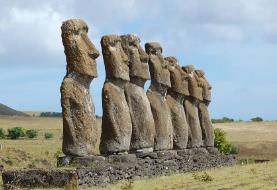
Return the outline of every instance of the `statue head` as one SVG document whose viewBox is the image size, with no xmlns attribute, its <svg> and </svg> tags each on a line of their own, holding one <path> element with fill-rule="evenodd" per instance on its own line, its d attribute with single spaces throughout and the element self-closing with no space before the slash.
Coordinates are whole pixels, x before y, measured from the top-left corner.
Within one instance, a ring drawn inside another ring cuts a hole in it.
<svg viewBox="0 0 277 190">
<path fill-rule="evenodd" d="M 188 65 L 181 68 L 188 74 L 191 74 L 194 70 L 194 66 L 190 64 L 191 65 Z"/>
<path fill-rule="evenodd" d="M 206 103 L 208 105 L 211 100 L 211 90 L 212 88 L 210 84 L 206 78 L 205 77 L 205 72 L 202 70 L 195 70 L 195 72 L 199 79 L 199 86 L 203 87 L 202 88 L 202 95 L 204 103 Z"/>
<path fill-rule="evenodd" d="M 167 67 L 168 67 L 162 55 L 162 48 L 159 43 L 155 42 L 145 43 L 145 46 L 146 52 L 149 56 L 149 62 L 148 60 L 151 78 L 151 81 L 152 85 L 160 85 L 166 88 L 171 87 L 170 78 L 170 74 Z"/>
<path fill-rule="evenodd" d="M 69 19 L 71 20 L 64 21 L 61 27 L 62 33 L 62 39 L 67 62 L 67 73 L 75 72 L 92 77 L 93 78 L 97 77 L 96 59 L 99 55 L 99 53 L 92 42 L 89 39 L 87 35 L 88 31 L 88 27 L 86 23 L 82 20 L 78 19 Z"/>
<path fill-rule="evenodd" d="M 167 64 L 168 64 L 168 68 L 170 72 L 170 76 L 171 86 L 170 91 L 175 92 L 181 95 L 189 95 L 188 88 L 188 81 L 186 80 L 185 73 L 180 67 L 178 59 L 172 56 L 170 57 L 166 57 L 164 58 Z"/>
<path fill-rule="evenodd" d="M 195 70 L 195 74 L 196 73 L 198 77 L 204 77 L 205 76 L 205 72 L 202 70 Z"/>
<path fill-rule="evenodd" d="M 149 68 L 148 70 L 148 65 L 146 64 L 148 60 L 148 55 L 143 49 L 140 44 L 140 38 L 137 36 L 133 34 L 129 34 L 127 35 L 123 35 L 121 36 L 122 46 L 125 53 L 128 57 L 129 67 L 130 71 L 130 75 L 131 81 L 134 80 L 139 80 L 143 82 L 144 85 L 145 81 L 150 79 Z"/>
<path fill-rule="evenodd" d="M 130 79 L 129 75 L 128 58 L 124 51 L 123 50 L 120 36 L 116 35 L 106 35 L 101 38 L 101 44 L 103 57 L 106 71 L 106 78 L 109 79 L 119 79 L 125 81 L 129 81 Z"/>
</svg>

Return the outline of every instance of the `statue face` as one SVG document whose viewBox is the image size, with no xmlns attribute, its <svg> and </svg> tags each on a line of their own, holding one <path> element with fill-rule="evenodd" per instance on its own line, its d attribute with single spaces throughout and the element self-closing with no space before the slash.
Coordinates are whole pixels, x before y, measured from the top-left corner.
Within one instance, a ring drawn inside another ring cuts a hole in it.
<svg viewBox="0 0 277 190">
<path fill-rule="evenodd" d="M 150 79 L 150 76 L 147 63 L 148 59 L 148 55 L 146 53 L 140 45 L 140 39 L 135 35 L 130 34 L 128 35 L 123 35 L 121 36 L 122 44 L 123 49 L 125 53 L 128 57 L 129 62 L 130 76 L 132 78 L 139 78 L 145 81 Z"/>
<path fill-rule="evenodd" d="M 184 76 L 184 72 L 179 65 L 179 64 L 178 60 L 174 57 L 166 57 L 165 60 L 167 62 L 170 73 L 170 78 L 171 86 L 170 90 L 174 92 L 176 92 L 183 95 L 187 95 L 189 94 L 188 89 L 188 82 L 185 78 Z"/>
<path fill-rule="evenodd" d="M 65 52 L 67 59 L 68 68 L 69 72 L 75 72 L 93 77 L 93 78 L 97 77 L 96 59 L 99 55 L 99 53 L 92 42 L 89 39 L 87 35 L 88 28 L 85 22 L 81 20 L 76 19 L 72 19 L 67 21 L 63 23 L 62 28 L 62 35 L 63 43 L 65 48 Z"/>
<path fill-rule="evenodd" d="M 149 56 L 149 62 L 148 60 L 150 70 L 151 78 L 151 82 L 155 84 L 161 84 L 164 86 L 171 87 L 170 80 L 170 74 L 167 68 L 168 68 L 167 64 L 162 55 L 162 49 L 159 43 L 154 42 L 152 43 L 147 43 L 145 44 L 146 50 Z"/>
<path fill-rule="evenodd" d="M 129 81 L 130 79 L 129 75 L 128 58 L 124 51 L 123 50 L 121 43 L 121 39 L 119 36 L 115 35 L 110 35 L 102 37 L 101 42 L 102 49 L 105 67 L 106 69 L 106 77 L 109 79 L 120 79 L 125 81 Z"/>
</svg>

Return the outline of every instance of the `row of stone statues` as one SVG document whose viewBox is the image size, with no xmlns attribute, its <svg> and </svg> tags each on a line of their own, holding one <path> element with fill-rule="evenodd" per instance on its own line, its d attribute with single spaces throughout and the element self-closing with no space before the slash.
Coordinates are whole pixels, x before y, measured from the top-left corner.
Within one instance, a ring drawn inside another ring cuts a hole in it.
<svg viewBox="0 0 277 190">
<path fill-rule="evenodd" d="M 208 106 L 211 100 L 211 88 L 202 70 L 195 70 L 192 65 L 181 67 L 175 57 L 163 57 L 161 44 L 155 42 L 145 43 L 145 52 L 140 44 L 140 39 L 135 35 L 108 35 L 102 37 L 101 44 L 106 73 L 106 79 L 102 91 L 102 104 L 103 112 L 100 145 L 100 154 L 117 154 L 129 152 L 147 152 L 177 149 L 181 150 L 189 148 L 214 147 L 214 137 L 212 125 L 209 117 Z M 88 27 L 84 21 L 77 19 L 72 19 L 64 22 L 61 28 L 67 63 L 67 72 L 61 86 L 61 102 L 63 114 L 63 151 L 66 155 L 83 156 L 95 154 L 96 142 L 100 132 L 96 125 L 95 111 L 89 91 L 90 82 L 97 76 L 96 59 L 100 54 L 87 36 Z M 144 83 L 151 78 L 151 85 L 145 94 Z"/>
</svg>

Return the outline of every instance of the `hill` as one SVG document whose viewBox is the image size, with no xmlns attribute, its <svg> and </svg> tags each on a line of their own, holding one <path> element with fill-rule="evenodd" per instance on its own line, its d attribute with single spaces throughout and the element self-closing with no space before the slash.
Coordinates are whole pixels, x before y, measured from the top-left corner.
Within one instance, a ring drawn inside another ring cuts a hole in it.
<svg viewBox="0 0 277 190">
<path fill-rule="evenodd" d="M 0 103 L 0 115 L 15 116 L 29 116 L 28 114 L 15 110 L 5 105 Z"/>
</svg>

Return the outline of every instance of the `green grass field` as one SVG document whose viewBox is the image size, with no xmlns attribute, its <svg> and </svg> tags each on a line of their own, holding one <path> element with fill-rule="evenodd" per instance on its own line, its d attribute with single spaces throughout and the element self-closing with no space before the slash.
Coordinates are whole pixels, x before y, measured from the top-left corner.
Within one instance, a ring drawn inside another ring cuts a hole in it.
<svg viewBox="0 0 277 190">
<path fill-rule="evenodd" d="M 0 140 L 0 165 L 3 165 L 6 170 L 28 168 L 56 168 L 56 156 L 61 154 L 62 126 L 62 118 L 19 117 L 3 117 L 0 117 L 0 128 L 6 129 L 14 127 L 22 127 L 27 129 L 34 128 L 40 130 L 37 139 Z M 191 174 L 182 174 L 165 177 L 160 177 L 148 180 L 136 181 L 130 185 L 135 189 L 277 189 L 277 162 L 275 161 L 266 164 L 239 166 L 209 170 L 207 174 L 211 176 L 213 180 L 208 182 L 204 182 L 197 180 L 195 176 L 204 174 L 203 173 Z M 277 158 L 277 122 L 263 122 L 259 123 L 247 122 L 235 123 L 215 124 L 215 128 L 222 128 L 227 134 L 227 139 L 236 144 L 240 147 L 239 159 L 249 158 L 258 159 L 268 159 L 273 160 Z M 119 183 L 119 184 L 107 187 L 106 189 L 123 189 L 127 187 L 126 183 Z M 48 140 L 44 139 L 44 132 L 53 133 L 54 137 Z M 101 125 L 101 120 L 97 121 L 99 129 Z"/>
</svg>

